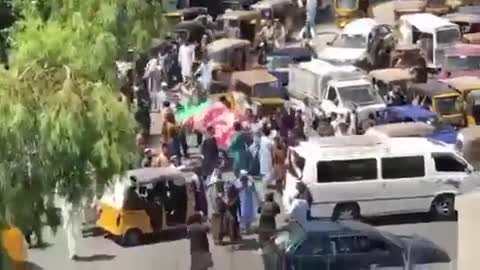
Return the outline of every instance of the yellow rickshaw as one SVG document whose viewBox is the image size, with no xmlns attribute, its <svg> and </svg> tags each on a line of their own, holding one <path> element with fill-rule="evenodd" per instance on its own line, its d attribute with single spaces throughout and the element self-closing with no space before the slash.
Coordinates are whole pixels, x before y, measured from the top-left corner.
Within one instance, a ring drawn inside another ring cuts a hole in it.
<svg viewBox="0 0 480 270">
<path fill-rule="evenodd" d="M 6 252 L 5 261 L 0 260 L 0 268 L 3 266 L 7 266 L 7 269 L 16 270 L 28 270 L 27 265 L 27 245 L 23 234 L 20 229 L 14 227 L 10 227 L 1 231 L 1 242 L 2 246 L 0 248 L 0 257 L 3 255 L 2 252 Z M 6 265 L 2 265 L 3 262 Z"/>
<path fill-rule="evenodd" d="M 245 94 L 248 99 L 251 100 L 252 106 L 254 113 L 260 113 L 263 115 L 268 115 L 276 113 L 277 108 L 284 107 L 284 103 L 287 95 L 286 90 L 278 79 L 265 69 L 254 69 L 240 72 L 233 72 L 231 80 L 231 90 Z"/>
<path fill-rule="evenodd" d="M 367 17 L 370 9 L 368 0 L 334 0 L 335 14 L 335 22 L 338 27 L 342 28 L 354 19 L 358 18 Z"/>
<path fill-rule="evenodd" d="M 193 20 L 199 16 L 202 15 L 207 15 L 208 13 L 208 9 L 203 7 L 188 7 L 190 8 L 181 9 L 166 13 L 164 15 L 168 25 L 172 27 L 179 23 L 179 22 Z"/>
<path fill-rule="evenodd" d="M 448 85 L 440 81 L 432 80 L 426 83 L 412 84 L 408 90 L 407 94 L 408 96 L 408 100 L 413 104 L 425 107 L 438 114 L 443 123 L 458 127 L 465 127 L 465 115 L 461 100 L 460 94 Z"/>
<path fill-rule="evenodd" d="M 214 76 L 214 80 L 222 81 L 220 72 L 229 73 L 235 71 L 246 70 L 249 59 L 250 42 L 246 40 L 238 39 L 225 38 L 214 41 L 207 46 L 207 53 L 209 58 L 213 61 L 215 68 Z M 223 80 L 227 83 L 229 82 L 229 76 Z"/>
<path fill-rule="evenodd" d="M 122 177 L 106 190 L 99 203 L 99 217 L 97 221 L 97 226 L 108 234 L 119 240 L 123 245 L 132 246 L 140 244 L 145 235 L 157 233 L 166 229 L 182 227 L 186 225 L 187 218 L 193 214 L 197 202 L 195 193 L 198 186 L 198 178 L 193 172 L 183 172 L 176 168 L 142 168 L 128 171 L 126 177 Z"/>
<path fill-rule="evenodd" d="M 480 126 L 474 126 L 466 128 L 459 131 L 457 138 L 456 147 L 457 151 L 459 151 L 466 160 L 473 165 L 476 170 L 480 169 Z"/>
<path fill-rule="evenodd" d="M 259 11 L 255 10 L 231 10 L 226 12 L 222 15 L 221 19 L 223 22 L 224 31 L 225 31 L 228 38 L 244 39 L 249 41 L 255 43 L 256 38 L 257 34 L 260 30 L 261 26 L 261 15 Z"/>
<path fill-rule="evenodd" d="M 460 77 L 456 77 L 451 79 L 442 80 L 445 83 L 460 94 L 464 105 L 466 116 L 466 125 L 471 126 L 480 125 L 480 78 L 471 76 L 464 76 Z"/>
</svg>

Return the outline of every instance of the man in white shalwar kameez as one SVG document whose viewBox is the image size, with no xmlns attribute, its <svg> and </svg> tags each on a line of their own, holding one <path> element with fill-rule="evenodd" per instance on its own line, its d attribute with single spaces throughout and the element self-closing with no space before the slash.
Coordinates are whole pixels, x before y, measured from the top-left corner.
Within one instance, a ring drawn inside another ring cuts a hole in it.
<svg viewBox="0 0 480 270">
<path fill-rule="evenodd" d="M 178 54 L 178 60 L 181 68 L 181 72 L 183 79 L 183 81 L 185 81 L 192 76 L 192 70 L 193 62 L 195 58 L 195 45 L 187 42 L 180 46 Z"/>
<path fill-rule="evenodd" d="M 263 133 L 260 139 L 259 157 L 260 169 L 260 175 L 262 176 L 263 180 L 264 187 L 266 192 L 268 186 L 273 179 L 273 141 L 270 136 L 271 135 L 269 130 L 265 131 Z"/>
<path fill-rule="evenodd" d="M 204 91 L 208 93 L 209 93 L 212 79 L 213 67 L 213 61 L 209 60 L 207 56 L 205 56 L 201 64 L 198 69 L 197 68 L 196 74 L 200 73 L 200 76 L 199 80 Z"/>
<path fill-rule="evenodd" d="M 74 260 L 78 259 L 77 250 L 77 242 L 80 237 L 81 230 L 80 226 L 81 224 L 79 207 L 66 200 L 61 204 L 61 211 L 63 223 L 63 227 L 66 233 L 67 246 L 70 259 Z"/>
</svg>

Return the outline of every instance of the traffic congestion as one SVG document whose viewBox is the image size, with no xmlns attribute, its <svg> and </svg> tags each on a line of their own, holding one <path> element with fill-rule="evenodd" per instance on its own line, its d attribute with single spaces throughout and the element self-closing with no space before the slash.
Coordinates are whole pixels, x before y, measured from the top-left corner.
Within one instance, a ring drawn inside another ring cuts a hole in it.
<svg viewBox="0 0 480 270">
<path fill-rule="evenodd" d="M 244 269 L 287 270 L 476 269 L 458 262 L 474 261 L 469 252 L 475 244 L 468 241 L 478 222 L 466 208 L 474 207 L 480 180 L 480 4 L 474 1 L 400 0 L 381 2 L 370 0 L 251 0 L 211 3 L 164 5 L 163 18 L 168 30 L 155 40 L 147 51 L 129 50 L 127 55 L 115 60 L 120 103 L 129 107 L 139 128 L 133 140 L 139 159 L 102 188 L 85 186 L 96 194 L 75 203 L 57 194 L 55 205 L 61 217 L 59 230 L 55 234 L 46 228 L 40 232 L 14 226 L 3 232 L 3 246 L 15 262 L 11 269 L 110 269 L 227 270 Z"/>
</svg>

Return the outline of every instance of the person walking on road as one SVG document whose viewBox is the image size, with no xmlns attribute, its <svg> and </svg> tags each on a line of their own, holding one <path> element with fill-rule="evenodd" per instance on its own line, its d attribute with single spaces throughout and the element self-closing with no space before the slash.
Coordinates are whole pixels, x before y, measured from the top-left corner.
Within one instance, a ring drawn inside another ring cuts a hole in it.
<svg viewBox="0 0 480 270">
<path fill-rule="evenodd" d="M 219 151 L 217 142 L 214 136 L 215 131 L 213 126 L 209 126 L 206 131 L 207 137 L 201 145 L 201 153 L 203 157 L 202 164 L 202 177 L 206 178 L 211 175 L 214 170 L 219 164 Z"/>
<path fill-rule="evenodd" d="M 235 185 L 230 185 L 227 191 L 227 208 L 225 220 L 226 222 L 226 227 L 231 243 L 235 243 L 241 239 L 240 235 L 240 231 L 238 218 L 241 214 L 240 202 L 239 200 L 238 191 Z"/>
<path fill-rule="evenodd" d="M 249 176 L 247 171 L 241 170 L 239 179 L 235 182 L 236 186 L 239 191 L 240 207 L 240 223 L 241 227 L 246 234 L 250 233 L 251 225 L 255 220 L 256 216 L 256 210 L 258 205 L 259 199 L 258 193 L 257 193 L 253 179 Z"/>
<path fill-rule="evenodd" d="M 178 53 L 178 61 L 181 67 L 181 72 L 183 80 L 183 81 L 187 81 L 192 75 L 192 70 L 193 62 L 195 58 L 195 45 L 192 44 L 188 42 L 186 42 L 180 46 Z"/>
<path fill-rule="evenodd" d="M 270 129 L 266 127 L 263 130 L 263 134 L 260 140 L 259 158 L 260 164 L 260 171 L 265 189 L 266 190 L 268 186 L 271 182 L 273 177 L 273 142 L 270 136 Z"/>
<path fill-rule="evenodd" d="M 280 212 L 280 207 L 274 200 L 274 195 L 271 191 L 265 195 L 265 200 L 261 204 L 258 209 L 258 213 L 260 214 L 258 230 L 260 247 L 263 247 L 266 242 L 269 241 L 276 231 L 276 222 L 275 218 Z"/>
<path fill-rule="evenodd" d="M 74 260 L 78 260 L 77 247 L 77 242 L 80 237 L 80 224 L 78 207 L 77 207 L 71 202 L 66 201 L 61 204 L 61 211 L 64 229 L 66 233 L 67 245 L 68 253 L 70 259 Z"/>
<path fill-rule="evenodd" d="M 191 265 L 190 270 L 207 270 L 211 267 L 213 267 L 213 263 L 212 256 L 210 252 L 209 241 L 207 236 L 209 229 L 207 225 L 202 223 L 203 216 L 199 212 L 189 218 L 189 224 L 187 229 L 190 242 Z"/>
<path fill-rule="evenodd" d="M 229 150 L 231 152 L 233 159 L 233 167 L 235 176 L 238 177 L 241 170 L 248 170 L 248 155 L 249 157 L 247 141 L 248 142 L 246 134 L 242 131 L 241 122 L 234 122 L 234 128 L 235 132 L 232 138 L 230 143 Z"/>
</svg>

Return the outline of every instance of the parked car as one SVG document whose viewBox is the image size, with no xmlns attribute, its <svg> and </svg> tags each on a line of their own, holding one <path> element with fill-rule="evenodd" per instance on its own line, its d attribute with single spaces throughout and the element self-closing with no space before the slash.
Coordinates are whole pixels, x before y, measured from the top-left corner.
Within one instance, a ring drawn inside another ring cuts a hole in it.
<svg viewBox="0 0 480 270">
<path fill-rule="evenodd" d="M 374 264 L 378 267 L 403 267 L 408 261 L 415 265 L 424 265 L 434 263 L 447 263 L 451 261 L 448 254 L 434 243 L 424 238 L 418 237 L 400 236 L 381 231 L 363 223 L 353 222 L 332 222 L 319 220 L 307 222 L 306 224 L 292 223 L 288 226 L 288 230 L 277 235 L 275 243 L 278 248 L 277 253 L 271 254 L 278 257 L 279 263 L 284 267 L 279 269 L 291 270 L 295 269 L 310 270 L 325 270 L 329 269 L 342 270 L 369 270 Z"/>
</svg>

